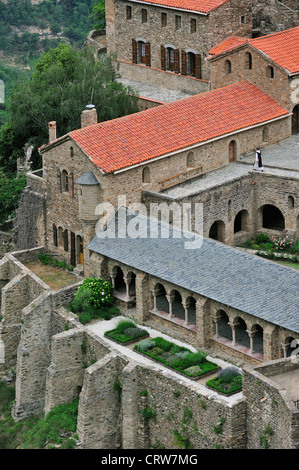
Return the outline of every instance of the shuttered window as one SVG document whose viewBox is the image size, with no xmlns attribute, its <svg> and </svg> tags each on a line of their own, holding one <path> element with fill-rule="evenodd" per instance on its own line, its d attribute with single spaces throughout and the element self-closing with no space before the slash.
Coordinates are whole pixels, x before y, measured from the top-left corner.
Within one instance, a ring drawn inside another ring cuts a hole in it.
<svg viewBox="0 0 299 470">
<path fill-rule="evenodd" d="M 56 248 L 58 245 L 57 229 L 56 225 L 54 223 L 53 226 L 53 243 Z"/>
<path fill-rule="evenodd" d="M 137 63 L 137 43 L 135 39 L 132 39 L 132 63 L 138 64 Z"/>
<path fill-rule="evenodd" d="M 183 49 L 181 52 L 181 74 L 183 75 L 187 75 L 187 55 L 185 51 Z"/>
<path fill-rule="evenodd" d="M 64 246 L 64 250 L 67 251 L 68 251 L 68 231 L 66 228 L 63 233 Z"/>
<path fill-rule="evenodd" d="M 60 168 L 57 167 L 56 169 L 57 179 L 57 187 L 59 192 L 62 192 L 61 177 L 61 172 Z"/>
<path fill-rule="evenodd" d="M 162 70 L 166 70 L 166 63 L 165 52 L 165 48 L 162 44 L 161 46 L 161 68 Z"/>
<path fill-rule="evenodd" d="M 145 65 L 150 67 L 151 65 L 151 56 L 150 47 L 150 43 L 148 42 L 149 43 L 145 43 L 144 47 L 145 53 Z"/>
</svg>

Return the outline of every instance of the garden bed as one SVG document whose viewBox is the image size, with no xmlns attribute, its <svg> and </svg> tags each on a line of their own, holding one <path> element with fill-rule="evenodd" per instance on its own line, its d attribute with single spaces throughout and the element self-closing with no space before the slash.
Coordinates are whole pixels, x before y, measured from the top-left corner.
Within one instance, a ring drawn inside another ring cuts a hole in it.
<svg viewBox="0 0 299 470">
<path fill-rule="evenodd" d="M 149 338 L 141 341 L 134 346 L 134 351 L 163 365 L 173 371 L 193 380 L 197 380 L 214 373 L 221 368 L 216 364 L 207 360 L 205 352 L 198 351 L 195 353 L 184 347 L 179 346 L 162 338 L 158 337 L 156 338 Z"/>
<path fill-rule="evenodd" d="M 216 391 L 221 394 L 225 396 L 230 396 L 239 392 L 242 391 L 242 376 L 240 372 L 236 368 L 232 367 L 229 367 L 220 371 L 219 371 L 218 375 L 212 379 L 206 382 L 206 386 L 210 389 Z"/>
<path fill-rule="evenodd" d="M 113 329 L 105 332 L 104 335 L 107 338 L 117 343 L 125 346 L 136 342 L 137 341 L 145 339 L 149 337 L 149 335 L 147 331 L 143 329 L 138 327 L 133 321 L 129 320 L 120 320 L 117 326 Z"/>
</svg>

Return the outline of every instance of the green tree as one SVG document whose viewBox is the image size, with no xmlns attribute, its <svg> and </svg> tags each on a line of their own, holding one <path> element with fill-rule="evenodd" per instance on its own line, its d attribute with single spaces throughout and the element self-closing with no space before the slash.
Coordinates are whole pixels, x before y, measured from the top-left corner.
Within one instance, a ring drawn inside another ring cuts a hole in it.
<svg viewBox="0 0 299 470">
<path fill-rule="evenodd" d="M 5 174 L 1 169 L 0 171 L 0 225 L 4 224 L 9 218 L 13 217 L 16 210 L 18 206 L 21 195 L 26 185 L 26 178 L 23 174 L 17 177 Z"/>
<path fill-rule="evenodd" d="M 97 30 L 105 29 L 106 25 L 105 18 L 105 0 L 100 0 L 95 4 L 92 9 L 92 12 L 95 24 L 94 23 L 94 28 Z"/>
<path fill-rule="evenodd" d="M 40 58 L 36 65 L 32 78 L 24 81 L 13 90 L 9 99 L 8 108 L 9 117 L 4 127 L 0 132 L 0 165 L 5 168 L 8 163 L 11 170 L 15 163 L 15 156 L 20 154 L 26 144 L 34 145 L 33 162 L 33 169 L 40 165 L 37 148 L 48 141 L 48 122 L 53 120 L 57 122 L 58 137 L 70 131 L 80 127 L 80 118 L 82 111 L 88 103 L 94 104 L 98 112 L 98 121 L 105 121 L 129 114 L 137 111 L 137 98 L 133 94 L 132 90 L 124 86 L 118 81 L 113 57 L 107 56 L 100 61 L 95 59 L 95 51 L 87 47 L 77 51 L 67 44 L 60 44 L 57 48 L 51 49 Z"/>
</svg>

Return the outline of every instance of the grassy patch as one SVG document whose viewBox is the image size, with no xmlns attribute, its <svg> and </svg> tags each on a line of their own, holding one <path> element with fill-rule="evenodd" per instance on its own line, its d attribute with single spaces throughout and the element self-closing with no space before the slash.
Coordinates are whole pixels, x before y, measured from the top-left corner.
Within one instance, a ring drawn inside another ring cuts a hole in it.
<svg viewBox="0 0 299 470">
<path fill-rule="evenodd" d="M 133 321 L 129 320 L 121 320 L 117 325 L 115 329 L 105 332 L 105 336 L 111 339 L 120 343 L 126 343 L 142 337 L 148 336 L 148 332 L 143 329 L 138 327 Z"/>
<path fill-rule="evenodd" d="M 44 282 L 54 290 L 58 290 L 69 285 L 73 284 L 78 282 L 76 278 L 63 269 L 57 267 L 53 265 L 44 265 L 39 261 L 35 261 L 37 262 L 32 262 L 25 265 Z"/>
<path fill-rule="evenodd" d="M 66 405 L 60 405 L 54 408 L 45 418 L 42 416 L 34 416 L 15 423 L 11 415 L 11 411 L 15 396 L 15 389 L 12 385 L 8 385 L 4 382 L 0 381 L 0 449 L 41 449 L 52 448 L 70 448 L 74 447 L 75 443 L 73 436 L 76 431 L 77 421 L 78 400 Z"/>
</svg>

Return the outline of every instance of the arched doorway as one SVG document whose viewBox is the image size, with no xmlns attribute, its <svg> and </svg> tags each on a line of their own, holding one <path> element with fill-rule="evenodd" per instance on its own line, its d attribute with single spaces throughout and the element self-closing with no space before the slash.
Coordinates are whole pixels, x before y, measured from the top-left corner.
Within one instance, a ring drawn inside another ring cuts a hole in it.
<svg viewBox="0 0 299 470">
<path fill-rule="evenodd" d="M 220 221 L 215 221 L 212 225 L 209 232 L 209 238 L 223 242 L 224 242 L 225 236 L 225 225 L 223 221 L 219 220 Z"/>
<path fill-rule="evenodd" d="M 115 290 L 115 291 L 119 293 L 126 294 L 126 285 L 124 281 L 124 275 L 122 270 L 118 265 L 116 269 L 116 274 L 114 282 Z"/>
<path fill-rule="evenodd" d="M 298 104 L 293 108 L 292 123 L 292 133 L 293 135 L 298 133 L 299 131 L 299 106 Z"/>
<path fill-rule="evenodd" d="M 161 284 L 157 284 L 154 289 L 156 293 L 156 310 L 162 312 L 169 313 L 169 303 L 166 297 L 166 291 L 163 285 Z"/>
<path fill-rule="evenodd" d="M 234 323 L 236 324 L 235 329 L 236 343 L 239 345 L 249 349 L 250 347 L 250 342 L 249 337 L 247 331 L 247 327 L 245 322 L 242 318 L 238 317 Z"/>
<path fill-rule="evenodd" d="M 235 233 L 242 231 L 246 231 L 247 229 L 248 213 L 246 210 L 242 210 L 240 211 L 239 211 L 235 218 L 234 223 L 234 233 Z"/>
<path fill-rule="evenodd" d="M 218 321 L 218 335 L 223 338 L 227 339 L 230 341 L 232 341 L 232 330 L 229 324 L 229 318 L 225 311 L 221 310 L 220 311 L 216 313 L 220 314 L 220 317 Z"/>
<path fill-rule="evenodd" d="M 172 306 L 172 314 L 173 316 L 182 320 L 186 319 L 185 318 L 185 312 L 184 308 L 182 304 L 182 298 L 180 293 L 176 290 L 174 290 L 173 292 L 172 290 L 173 297 L 174 295 Z"/>
<path fill-rule="evenodd" d="M 263 205 L 262 214 L 262 224 L 263 228 L 268 228 L 268 229 L 281 231 L 285 229 L 285 220 L 283 215 L 281 211 L 276 207 L 272 205 L 268 204 L 267 203 L 264 207 Z"/>
<path fill-rule="evenodd" d="M 236 160 L 236 140 L 235 142 L 234 140 L 229 143 L 229 162 L 235 162 Z"/>
</svg>

